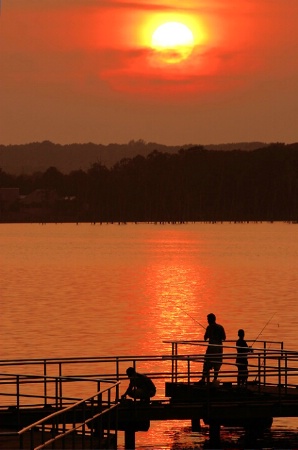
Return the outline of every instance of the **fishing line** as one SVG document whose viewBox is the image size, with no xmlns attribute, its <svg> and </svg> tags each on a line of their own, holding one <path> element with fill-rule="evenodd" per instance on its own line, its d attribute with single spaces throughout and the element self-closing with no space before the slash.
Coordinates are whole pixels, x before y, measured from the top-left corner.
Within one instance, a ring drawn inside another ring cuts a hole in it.
<svg viewBox="0 0 298 450">
<path fill-rule="evenodd" d="M 252 347 L 257 340 L 261 335 L 262 333 L 271 321 L 276 314 L 278 312 L 275 312 L 267 322 L 262 329 L 258 335 L 253 342 L 251 346 Z"/>
<path fill-rule="evenodd" d="M 251 348 L 257 340 L 268 325 L 276 314 L 277 312 L 276 310 L 274 313 L 267 322 L 262 329 L 250 347 Z M 262 362 L 261 364 L 261 368 L 265 363 L 265 354 Z M 256 381 L 258 376 L 257 374 L 254 381 Z M 268 348 L 269 349 L 271 345 L 271 343 Z M 279 327 L 279 324 L 278 325 Z"/>
<path fill-rule="evenodd" d="M 191 315 L 186 311 L 180 307 L 178 306 L 176 307 L 182 311 L 194 321 L 204 329 L 206 330 L 206 327 L 205 327 L 197 320 Z"/>
</svg>

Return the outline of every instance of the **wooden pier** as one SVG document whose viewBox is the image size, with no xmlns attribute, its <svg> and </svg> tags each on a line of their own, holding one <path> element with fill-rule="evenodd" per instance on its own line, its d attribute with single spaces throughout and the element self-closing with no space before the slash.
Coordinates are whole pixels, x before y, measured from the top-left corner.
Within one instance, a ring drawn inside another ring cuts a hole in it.
<svg viewBox="0 0 298 450">
<path fill-rule="evenodd" d="M 220 447 L 220 427 L 242 427 L 252 439 L 270 427 L 276 417 L 298 417 L 298 352 L 284 350 L 283 343 L 258 341 L 249 360 L 249 380 L 246 386 L 237 386 L 237 368 L 235 364 L 236 348 L 230 343 L 224 346 L 224 355 L 219 382 L 208 382 L 203 386 L 199 384 L 206 344 L 201 341 L 171 341 L 171 350 L 168 355 L 148 356 L 123 356 L 103 358 L 79 358 L 35 360 L 0 361 L 0 448 L 42 449 L 55 447 L 97 449 L 117 448 L 118 434 L 124 432 L 125 449 L 135 449 L 135 439 L 137 431 L 149 431 L 151 421 L 188 420 L 194 431 L 200 432 L 201 422 L 209 426 L 209 437 L 213 444 L 213 448 Z M 128 380 L 125 371 L 128 366 L 134 366 L 137 370 L 150 376 L 158 387 L 157 394 L 150 403 L 132 400 L 120 400 Z"/>
</svg>

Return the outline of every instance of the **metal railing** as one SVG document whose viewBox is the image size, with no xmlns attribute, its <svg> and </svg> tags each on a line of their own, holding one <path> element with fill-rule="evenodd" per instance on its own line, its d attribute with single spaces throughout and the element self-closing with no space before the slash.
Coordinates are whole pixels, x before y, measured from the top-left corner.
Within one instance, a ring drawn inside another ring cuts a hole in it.
<svg viewBox="0 0 298 450">
<path fill-rule="evenodd" d="M 97 448 L 102 448 L 100 442 L 110 443 L 110 441 L 117 442 L 117 416 L 114 410 L 119 406 L 119 388 L 120 382 L 79 377 L 49 377 L 45 376 L 5 374 L 0 377 L 1 397 L 10 398 L 10 407 L 1 406 L 2 411 L 6 410 L 10 413 L 15 428 L 20 431 L 12 432 L 5 432 L 6 436 L 14 436 L 19 438 L 19 448 L 42 449 L 61 439 L 65 445 L 65 439 L 72 435 L 72 439 L 76 441 L 76 445 L 78 449 L 78 439 L 80 443 L 79 448 L 93 448 L 94 441 Z M 63 394 L 71 385 L 71 390 L 81 392 L 83 383 L 87 383 L 93 394 L 83 398 Z M 40 419 L 20 429 L 24 420 L 28 422 L 30 416 L 34 417 L 36 414 L 45 416 Z M 113 434 L 111 430 L 111 418 L 113 412 Z M 5 387 L 14 387 L 10 392 L 5 391 Z M 39 443 L 38 447 L 34 444 L 37 439 Z"/>
<path fill-rule="evenodd" d="M 285 350 L 283 342 L 275 341 L 251 341 L 256 345 L 252 348 L 252 352 L 248 354 L 248 359 L 249 381 L 259 386 L 274 385 L 284 389 L 282 393 L 286 393 L 287 389 L 298 385 L 298 352 Z M 172 382 L 185 381 L 189 383 L 194 381 L 194 376 L 198 372 L 196 368 L 198 364 L 202 367 L 205 357 L 205 351 L 209 344 L 203 341 L 165 341 L 171 345 L 171 357 L 165 357 L 171 361 Z M 220 381 L 234 383 L 237 379 L 237 366 L 236 362 L 237 352 L 237 348 L 234 341 L 226 341 L 222 347 L 223 351 L 222 358 L 222 365 L 220 369 Z M 193 350 L 194 348 L 199 350 L 196 354 Z M 192 349 L 192 353 L 188 352 Z M 248 345 L 251 342 L 247 341 Z M 214 347 L 219 347 L 215 344 Z"/>
<path fill-rule="evenodd" d="M 127 382 L 126 368 L 130 365 L 157 380 L 168 380 L 174 382 L 185 378 L 189 382 L 199 379 L 202 366 L 207 343 L 201 340 L 177 341 L 164 341 L 171 345 L 171 353 L 167 355 L 145 356 L 134 355 L 130 356 L 95 357 L 76 358 L 16 360 L 18 361 L 4 360 L 0 361 L 0 371 L 3 375 L 9 369 L 15 373 L 17 368 L 21 375 L 29 372 L 46 377 L 60 377 L 60 381 L 64 377 L 83 377 L 91 379 L 96 378 Z M 269 382 L 288 385 L 293 379 L 293 384 L 298 384 L 298 380 L 294 380 L 298 369 L 297 352 L 284 350 L 283 342 L 275 341 L 253 341 L 253 352 L 249 356 L 249 373 L 250 379 L 262 384 Z M 235 341 L 226 341 L 223 347 L 223 362 L 220 372 L 220 378 L 231 382 L 237 378 L 236 353 Z M 45 383 L 43 395 L 46 399 L 48 386 Z M 183 367 L 183 362 L 187 363 L 187 368 Z M 61 387 L 57 386 L 61 396 Z"/>
<path fill-rule="evenodd" d="M 54 412 L 22 429 L 18 433 L 20 444 L 20 449 L 27 448 L 38 450 L 51 447 L 55 449 L 55 443 L 59 441 L 64 449 L 67 441 L 71 435 L 72 448 L 77 448 L 79 442 L 81 448 L 109 448 L 113 441 L 113 447 L 117 446 L 117 422 L 114 421 L 113 427 L 111 429 L 111 413 L 118 407 L 119 387 L 119 381 L 106 388 L 98 391 L 94 394 L 60 410 Z M 35 444 L 37 438 L 35 430 L 39 430 L 38 437 L 39 442 L 37 446 Z M 28 436 L 26 446 L 24 448 L 25 437 Z M 89 403 L 92 407 L 90 413 L 90 408 L 86 409 Z M 114 399 L 112 401 L 112 394 L 114 390 Z"/>
<path fill-rule="evenodd" d="M 52 359 L 4 360 L 0 361 L 0 408 L 15 408 L 17 426 L 21 423 L 19 415 L 23 407 L 46 407 L 50 406 L 70 414 L 68 408 L 72 408 L 76 411 L 83 406 L 84 399 L 94 399 L 100 391 L 101 383 L 111 383 L 109 390 L 115 394 L 113 408 L 118 404 L 120 396 L 120 383 L 124 385 L 123 392 L 128 381 L 126 373 L 127 366 L 133 366 L 137 371 L 149 375 L 154 381 L 157 387 L 157 398 L 164 402 L 170 401 L 165 395 L 165 382 L 173 382 L 194 383 L 201 378 L 202 370 L 207 343 L 203 341 L 165 341 L 171 345 L 167 355 L 140 356 L 136 355 L 128 356 L 96 357 Z M 249 377 L 248 382 L 256 385 L 256 389 L 273 386 L 278 388 L 279 399 L 287 395 L 290 390 L 298 385 L 298 352 L 285 350 L 282 342 L 268 341 L 253 341 L 253 353 L 249 354 L 248 363 Z M 237 384 L 237 371 L 236 363 L 237 349 L 234 341 L 226 341 L 223 347 L 223 357 L 219 375 L 221 383 Z M 36 424 L 32 424 L 30 429 L 34 430 Z"/>
</svg>

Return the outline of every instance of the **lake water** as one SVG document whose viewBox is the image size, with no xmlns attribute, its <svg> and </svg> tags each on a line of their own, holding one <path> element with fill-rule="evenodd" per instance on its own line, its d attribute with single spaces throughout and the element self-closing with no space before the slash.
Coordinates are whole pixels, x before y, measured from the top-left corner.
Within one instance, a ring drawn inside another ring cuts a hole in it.
<svg viewBox="0 0 298 450">
<path fill-rule="evenodd" d="M 196 321 L 206 326 L 206 314 L 214 312 L 226 331 L 227 339 L 237 339 L 237 330 L 244 327 L 247 339 L 255 340 L 261 331 L 260 339 L 283 341 L 286 348 L 296 350 L 298 319 L 298 224 L 277 223 L 236 223 L 163 225 L 159 224 L 77 224 L 0 224 L 1 296 L 1 325 L 0 329 L 1 359 L 131 355 L 154 355 L 169 351 L 169 345 L 162 341 L 180 339 L 202 339 L 204 331 Z M 188 448 L 202 444 L 207 437 L 191 432 L 189 426 L 180 422 L 170 422 L 166 424 L 153 424 L 148 433 L 137 433 L 137 448 L 171 449 Z M 297 430 L 297 421 L 277 419 L 274 423 L 274 430 L 287 430 L 291 433 Z"/>
</svg>

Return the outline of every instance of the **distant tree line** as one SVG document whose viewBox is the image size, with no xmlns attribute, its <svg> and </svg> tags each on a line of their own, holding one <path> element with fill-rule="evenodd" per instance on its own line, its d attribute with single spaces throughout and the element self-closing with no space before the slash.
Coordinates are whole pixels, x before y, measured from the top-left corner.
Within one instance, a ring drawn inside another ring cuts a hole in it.
<svg viewBox="0 0 298 450">
<path fill-rule="evenodd" d="M 37 189 L 55 190 L 60 198 L 52 208 L 51 215 L 53 221 L 131 222 L 140 221 L 148 222 L 221 221 L 298 221 L 298 144 L 287 144 L 278 143 L 253 151 L 225 151 L 207 150 L 202 147 L 194 147 L 181 150 L 174 155 L 153 150 L 149 155 L 123 159 L 110 168 L 96 162 L 87 170 L 75 170 L 66 175 L 51 166 L 45 172 L 28 175 L 10 175 L 0 169 L 0 187 L 19 187 L 21 195 L 26 195 Z"/>
<path fill-rule="evenodd" d="M 138 155 L 146 157 L 152 152 L 155 151 L 172 154 L 177 154 L 179 150 L 194 147 L 193 145 L 189 144 L 178 146 L 168 146 L 140 139 L 136 141 L 134 139 L 126 144 L 119 144 L 113 143 L 106 145 L 91 143 L 56 144 L 50 141 L 34 142 L 16 145 L 0 145 L 0 167 L 7 172 L 13 174 L 41 172 L 52 166 L 56 168 L 63 173 L 69 173 L 74 170 L 81 169 L 85 171 L 89 169 L 91 163 L 96 162 L 100 162 L 108 168 L 112 168 L 119 161 L 124 158 L 132 158 Z M 268 144 L 259 142 L 241 142 L 239 143 L 233 143 L 210 145 L 204 146 L 205 149 L 212 150 L 253 150 L 268 146 Z"/>
</svg>

